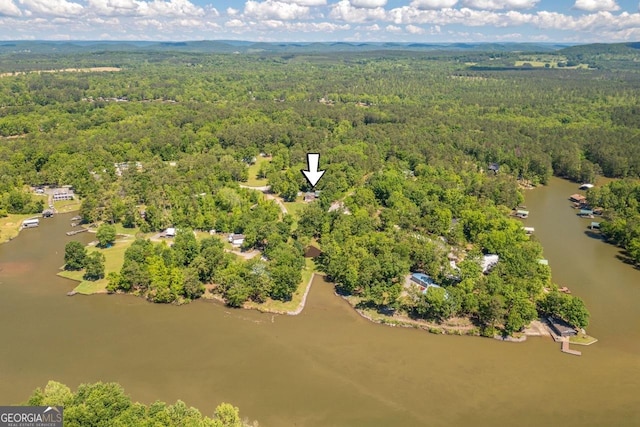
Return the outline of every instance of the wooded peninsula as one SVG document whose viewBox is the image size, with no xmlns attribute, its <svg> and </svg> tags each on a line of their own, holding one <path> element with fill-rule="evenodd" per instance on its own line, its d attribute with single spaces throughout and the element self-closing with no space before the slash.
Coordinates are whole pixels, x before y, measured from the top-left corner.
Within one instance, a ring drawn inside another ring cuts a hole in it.
<svg viewBox="0 0 640 427">
<path fill-rule="evenodd" d="M 87 249 L 77 241 L 66 245 L 64 273 L 110 292 L 134 293 L 156 303 L 180 303 L 214 295 L 234 307 L 293 300 L 314 271 L 321 271 L 354 306 L 384 314 L 402 313 L 409 318 L 438 324 L 453 319 L 469 325 L 469 334 L 514 335 L 540 316 L 553 316 L 581 329 L 588 325 L 589 312 L 579 297 L 560 292 L 543 257 L 543 248 L 515 216 L 523 207 L 523 190 L 546 184 L 553 174 L 581 183 L 595 182 L 597 176 L 623 179 L 588 191 L 588 204 L 605 209 L 601 230 L 611 241 L 626 248 L 632 263 L 640 263 L 640 147 L 639 46 L 625 44 L 582 46 L 523 52 L 473 49 L 453 51 L 406 50 L 259 52 L 215 53 L 165 46 L 161 49 L 97 49 L 56 53 L 1 50 L 0 90 L 0 238 L 11 238 L 17 222 L 51 208 L 52 213 L 78 208 L 78 224 L 96 231 L 97 244 Z M 324 175 L 315 188 L 304 178 L 308 153 L 319 153 Z M 308 248 L 318 252 L 311 262 Z"/>
</svg>

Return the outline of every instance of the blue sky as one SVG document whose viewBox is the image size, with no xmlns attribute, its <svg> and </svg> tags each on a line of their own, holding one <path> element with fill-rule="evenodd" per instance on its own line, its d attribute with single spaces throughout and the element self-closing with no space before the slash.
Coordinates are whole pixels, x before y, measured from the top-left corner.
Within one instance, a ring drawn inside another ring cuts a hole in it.
<svg viewBox="0 0 640 427">
<path fill-rule="evenodd" d="M 0 0 L 0 40 L 38 39 L 43 40 L 203 40 L 230 39 L 264 41 L 384 41 L 427 42 L 573 42 L 578 43 L 640 41 L 640 23 L 639 0 L 246 0 L 242 1 L 220 0 Z"/>
</svg>

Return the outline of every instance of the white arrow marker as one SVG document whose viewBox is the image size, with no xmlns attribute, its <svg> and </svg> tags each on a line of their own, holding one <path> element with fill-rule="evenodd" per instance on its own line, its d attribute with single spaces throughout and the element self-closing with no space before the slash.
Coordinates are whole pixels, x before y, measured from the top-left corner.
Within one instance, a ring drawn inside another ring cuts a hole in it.
<svg viewBox="0 0 640 427">
<path fill-rule="evenodd" d="M 325 172 L 324 170 L 318 171 L 320 153 L 308 153 L 307 156 L 308 170 L 301 170 L 307 180 L 313 189 L 318 182 L 321 178 Z"/>
</svg>

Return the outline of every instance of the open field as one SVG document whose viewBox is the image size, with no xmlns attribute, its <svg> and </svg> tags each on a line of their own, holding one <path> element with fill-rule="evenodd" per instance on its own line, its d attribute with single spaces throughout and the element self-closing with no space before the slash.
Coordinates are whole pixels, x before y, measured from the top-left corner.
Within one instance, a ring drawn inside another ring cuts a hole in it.
<svg viewBox="0 0 640 427">
<path fill-rule="evenodd" d="M 9 214 L 8 216 L 0 219 L 0 243 L 6 242 L 14 238 L 18 235 L 20 226 L 24 220 L 30 218 L 40 216 L 36 214 Z"/>
<path fill-rule="evenodd" d="M 265 186 L 267 185 L 267 179 L 258 179 L 257 174 L 260 169 L 261 165 L 270 161 L 270 159 L 262 156 L 258 156 L 256 163 L 248 167 L 248 179 L 246 185 L 254 187 Z"/>
<path fill-rule="evenodd" d="M 125 240 L 118 240 L 113 247 L 105 249 L 96 248 L 95 246 L 88 247 L 88 253 L 99 251 L 105 255 L 105 278 L 95 281 L 87 281 L 82 278 L 84 271 L 62 271 L 58 273 L 59 276 L 78 281 L 81 283 L 73 290 L 79 293 L 87 295 L 97 293 L 101 293 L 106 292 L 106 287 L 108 283 L 106 276 L 111 272 L 119 272 L 124 262 L 124 254 L 126 250 L 133 242 L 134 238 L 129 238 Z"/>
<path fill-rule="evenodd" d="M 587 64 L 579 64 L 575 66 L 558 67 L 558 61 L 550 61 L 546 62 L 540 61 L 518 60 L 520 61 L 515 61 L 514 65 L 517 67 L 521 67 L 526 63 L 530 64 L 533 68 L 537 67 L 540 68 L 545 67 L 545 64 L 549 63 L 550 68 L 573 69 L 587 69 L 589 68 Z"/>
</svg>

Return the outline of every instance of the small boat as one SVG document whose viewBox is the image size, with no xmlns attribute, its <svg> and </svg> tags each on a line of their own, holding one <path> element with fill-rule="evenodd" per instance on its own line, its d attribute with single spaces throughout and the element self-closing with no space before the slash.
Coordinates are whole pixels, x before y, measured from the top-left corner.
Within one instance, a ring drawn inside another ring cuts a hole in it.
<svg viewBox="0 0 640 427">
<path fill-rule="evenodd" d="M 568 287 L 561 287 L 560 289 L 559 287 L 559 292 L 561 292 L 567 294 L 571 294 L 571 292 Z"/>
</svg>

